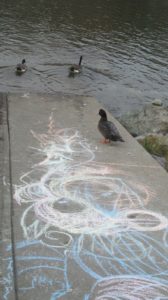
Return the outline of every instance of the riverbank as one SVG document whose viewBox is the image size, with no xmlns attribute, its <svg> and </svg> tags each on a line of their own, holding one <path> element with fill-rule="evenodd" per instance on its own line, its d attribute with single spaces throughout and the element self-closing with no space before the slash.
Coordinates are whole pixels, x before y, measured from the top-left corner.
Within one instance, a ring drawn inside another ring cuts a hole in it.
<svg viewBox="0 0 168 300">
<path fill-rule="evenodd" d="M 150 104 L 145 105 L 141 110 L 125 114 L 120 117 L 119 120 L 124 127 L 129 131 L 131 135 L 135 137 L 152 156 L 168 171 L 168 107 L 163 105 L 161 101 L 157 100 Z"/>
</svg>

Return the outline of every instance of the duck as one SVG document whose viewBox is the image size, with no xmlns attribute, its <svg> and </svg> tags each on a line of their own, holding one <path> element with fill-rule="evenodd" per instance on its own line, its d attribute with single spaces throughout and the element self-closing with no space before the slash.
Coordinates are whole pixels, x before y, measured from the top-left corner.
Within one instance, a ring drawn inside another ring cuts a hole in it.
<svg viewBox="0 0 168 300">
<path fill-rule="evenodd" d="M 69 69 L 70 73 L 72 74 L 76 74 L 81 72 L 81 64 L 83 57 L 84 56 L 80 56 L 79 63 L 77 64 L 72 65 Z"/>
<path fill-rule="evenodd" d="M 25 73 L 27 70 L 26 61 L 24 58 L 21 63 L 17 64 L 16 69 L 16 73 L 19 74 Z"/>
<path fill-rule="evenodd" d="M 109 143 L 111 141 L 117 141 L 124 142 L 124 141 L 115 125 L 110 121 L 108 121 L 106 111 L 104 109 L 100 109 L 99 112 L 99 114 L 101 117 L 98 123 L 98 129 L 103 136 L 104 138 L 103 143 Z"/>
</svg>

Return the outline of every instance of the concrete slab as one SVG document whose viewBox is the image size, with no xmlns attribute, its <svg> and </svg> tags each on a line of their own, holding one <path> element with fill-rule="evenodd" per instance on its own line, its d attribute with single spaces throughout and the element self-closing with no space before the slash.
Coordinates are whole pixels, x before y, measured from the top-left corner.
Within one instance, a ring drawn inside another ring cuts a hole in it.
<svg viewBox="0 0 168 300">
<path fill-rule="evenodd" d="M 13 223 L 13 205 L 11 200 L 12 192 L 11 171 L 10 148 L 9 138 L 8 113 L 8 107 L 7 96 L 3 94 L 0 94 L 0 299 L 8 299 L 6 296 L 10 294 L 10 299 L 14 300 L 16 292 L 15 286 L 15 282 L 16 276 L 14 278 L 13 274 L 15 273 L 15 265 L 13 269 L 13 261 L 15 261 L 14 248 L 13 232 L 14 228 Z M 10 249 L 6 252 L 6 246 L 10 244 L 11 245 Z M 12 276 L 8 276 L 9 270 Z"/>
<path fill-rule="evenodd" d="M 122 143 L 100 144 L 101 137 L 97 129 L 99 104 L 95 99 L 88 97 L 70 96 L 61 94 L 51 95 L 25 95 L 13 94 L 8 96 L 7 105 L 8 109 L 9 147 L 10 176 L 4 175 L 4 181 L 10 185 L 10 194 L 6 194 L 7 202 L 11 201 L 13 213 L 12 222 L 13 227 L 11 231 L 12 243 L 2 238 L 3 245 L 6 252 L 3 258 L 3 276 L 1 280 L 3 286 L 2 299 L 22 299 L 26 300 L 51 299 L 96 300 L 111 299 L 168 299 L 168 272 L 167 268 L 168 256 L 167 236 L 168 220 L 167 216 L 168 206 L 168 175 L 148 153 L 131 137 L 121 125 L 108 114 L 109 118 L 115 122 L 126 142 Z M 12 210 L 8 210 L 9 217 Z M 14 271 L 11 267 L 13 261 Z"/>
</svg>

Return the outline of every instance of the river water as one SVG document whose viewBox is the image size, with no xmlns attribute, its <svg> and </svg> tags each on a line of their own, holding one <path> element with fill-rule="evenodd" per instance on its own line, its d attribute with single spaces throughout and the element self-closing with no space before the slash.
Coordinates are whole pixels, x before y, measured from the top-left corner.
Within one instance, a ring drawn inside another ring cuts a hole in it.
<svg viewBox="0 0 168 300">
<path fill-rule="evenodd" d="M 51 93 L 58 92 L 73 93 L 81 95 L 90 95 L 95 97 L 116 116 L 128 111 L 139 108 L 145 103 L 157 98 L 168 104 L 168 13 L 168 0 L 162 0 L 50 0 L 1 0 L 0 9 L 0 91 L 11 92 L 40 92 Z M 78 63 L 80 55 L 83 55 L 83 66 L 82 73 L 74 78 L 68 76 L 68 67 L 73 63 Z M 27 59 L 28 71 L 22 76 L 16 76 L 14 71 L 15 65 L 23 59 Z"/>
</svg>

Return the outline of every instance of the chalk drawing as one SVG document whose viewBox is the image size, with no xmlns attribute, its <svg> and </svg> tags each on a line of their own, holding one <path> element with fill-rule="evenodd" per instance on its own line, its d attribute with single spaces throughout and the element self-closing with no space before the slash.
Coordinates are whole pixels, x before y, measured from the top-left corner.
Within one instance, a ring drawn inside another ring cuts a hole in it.
<svg viewBox="0 0 168 300">
<path fill-rule="evenodd" d="M 168 299 L 165 295 L 168 295 L 168 286 L 163 283 L 159 283 L 159 285 L 157 281 L 151 279 L 134 276 L 133 277 L 129 276 L 118 276 L 114 277 L 106 277 L 102 280 L 97 282 L 95 286 L 92 289 L 90 297 L 87 299 L 92 300 L 98 300 L 117 299 L 117 300 L 121 299 L 128 300 L 126 299 L 147 300 L 151 300 Z"/>
<path fill-rule="evenodd" d="M 61 248 L 57 249 L 53 249 L 45 245 L 39 240 L 35 240 L 31 241 L 26 241 L 18 242 L 16 245 L 17 257 L 16 255 L 17 267 L 17 278 L 18 282 L 24 282 L 24 285 L 20 286 L 19 284 L 19 296 L 24 298 L 25 292 L 28 296 L 32 297 L 32 292 L 40 287 L 38 295 L 42 295 L 43 299 L 48 299 L 48 288 L 50 295 L 50 299 L 54 300 L 57 299 L 68 292 L 70 289 L 70 285 L 68 281 L 67 272 L 67 259 L 64 253 Z M 12 258 L 9 256 L 4 259 L 4 262 L 6 265 L 7 271 L 1 282 L 4 287 L 3 294 L 3 299 L 8 299 L 11 294 L 12 290 L 13 273 L 12 266 Z M 11 249 L 11 245 L 7 245 L 6 250 L 7 254 Z M 46 255 L 46 251 L 48 255 Z"/>
<path fill-rule="evenodd" d="M 3 260 L 3 264 L 5 264 L 6 268 L 6 273 L 4 277 L 2 273 L 2 275 L 0 281 L 0 283 L 3 288 L 3 290 L 1 287 L 1 293 L 4 300 L 8 300 L 11 293 L 13 289 L 13 262 L 11 257 L 9 257 L 4 259 Z"/>
<path fill-rule="evenodd" d="M 72 300 L 73 298 L 73 288 L 68 261 L 70 258 L 79 267 L 85 276 L 90 278 L 94 284 L 85 288 L 83 294 L 79 300 L 103 300 L 107 299 L 150 300 L 168 299 L 168 244 L 167 240 L 168 224 L 167 217 L 158 212 L 146 209 L 146 205 L 150 202 L 153 197 L 158 197 L 146 186 L 136 182 L 123 171 L 109 164 L 95 162 L 95 149 L 74 129 L 56 129 L 51 115 L 49 122 L 47 134 L 38 134 L 32 131 L 33 136 L 39 142 L 39 147 L 33 148 L 42 160 L 38 163 L 33 165 L 31 170 L 20 177 L 21 184 L 16 186 L 14 197 L 18 204 L 23 206 L 23 212 L 20 218 L 20 224 L 23 231 L 23 241 L 18 242 L 16 246 L 17 259 L 19 263 L 18 276 L 25 276 L 25 285 L 20 288 L 20 292 L 29 293 L 39 287 L 43 289 L 47 286 L 46 299 L 62 299 L 72 288 Z M 8 287 L 3 299 L 8 300 L 9 288 L 4 281 L 4 286 Z M 158 239 L 156 232 L 160 231 Z M 42 249 L 39 253 L 39 244 Z M 5 277 L 9 277 L 9 271 Z"/>
</svg>

